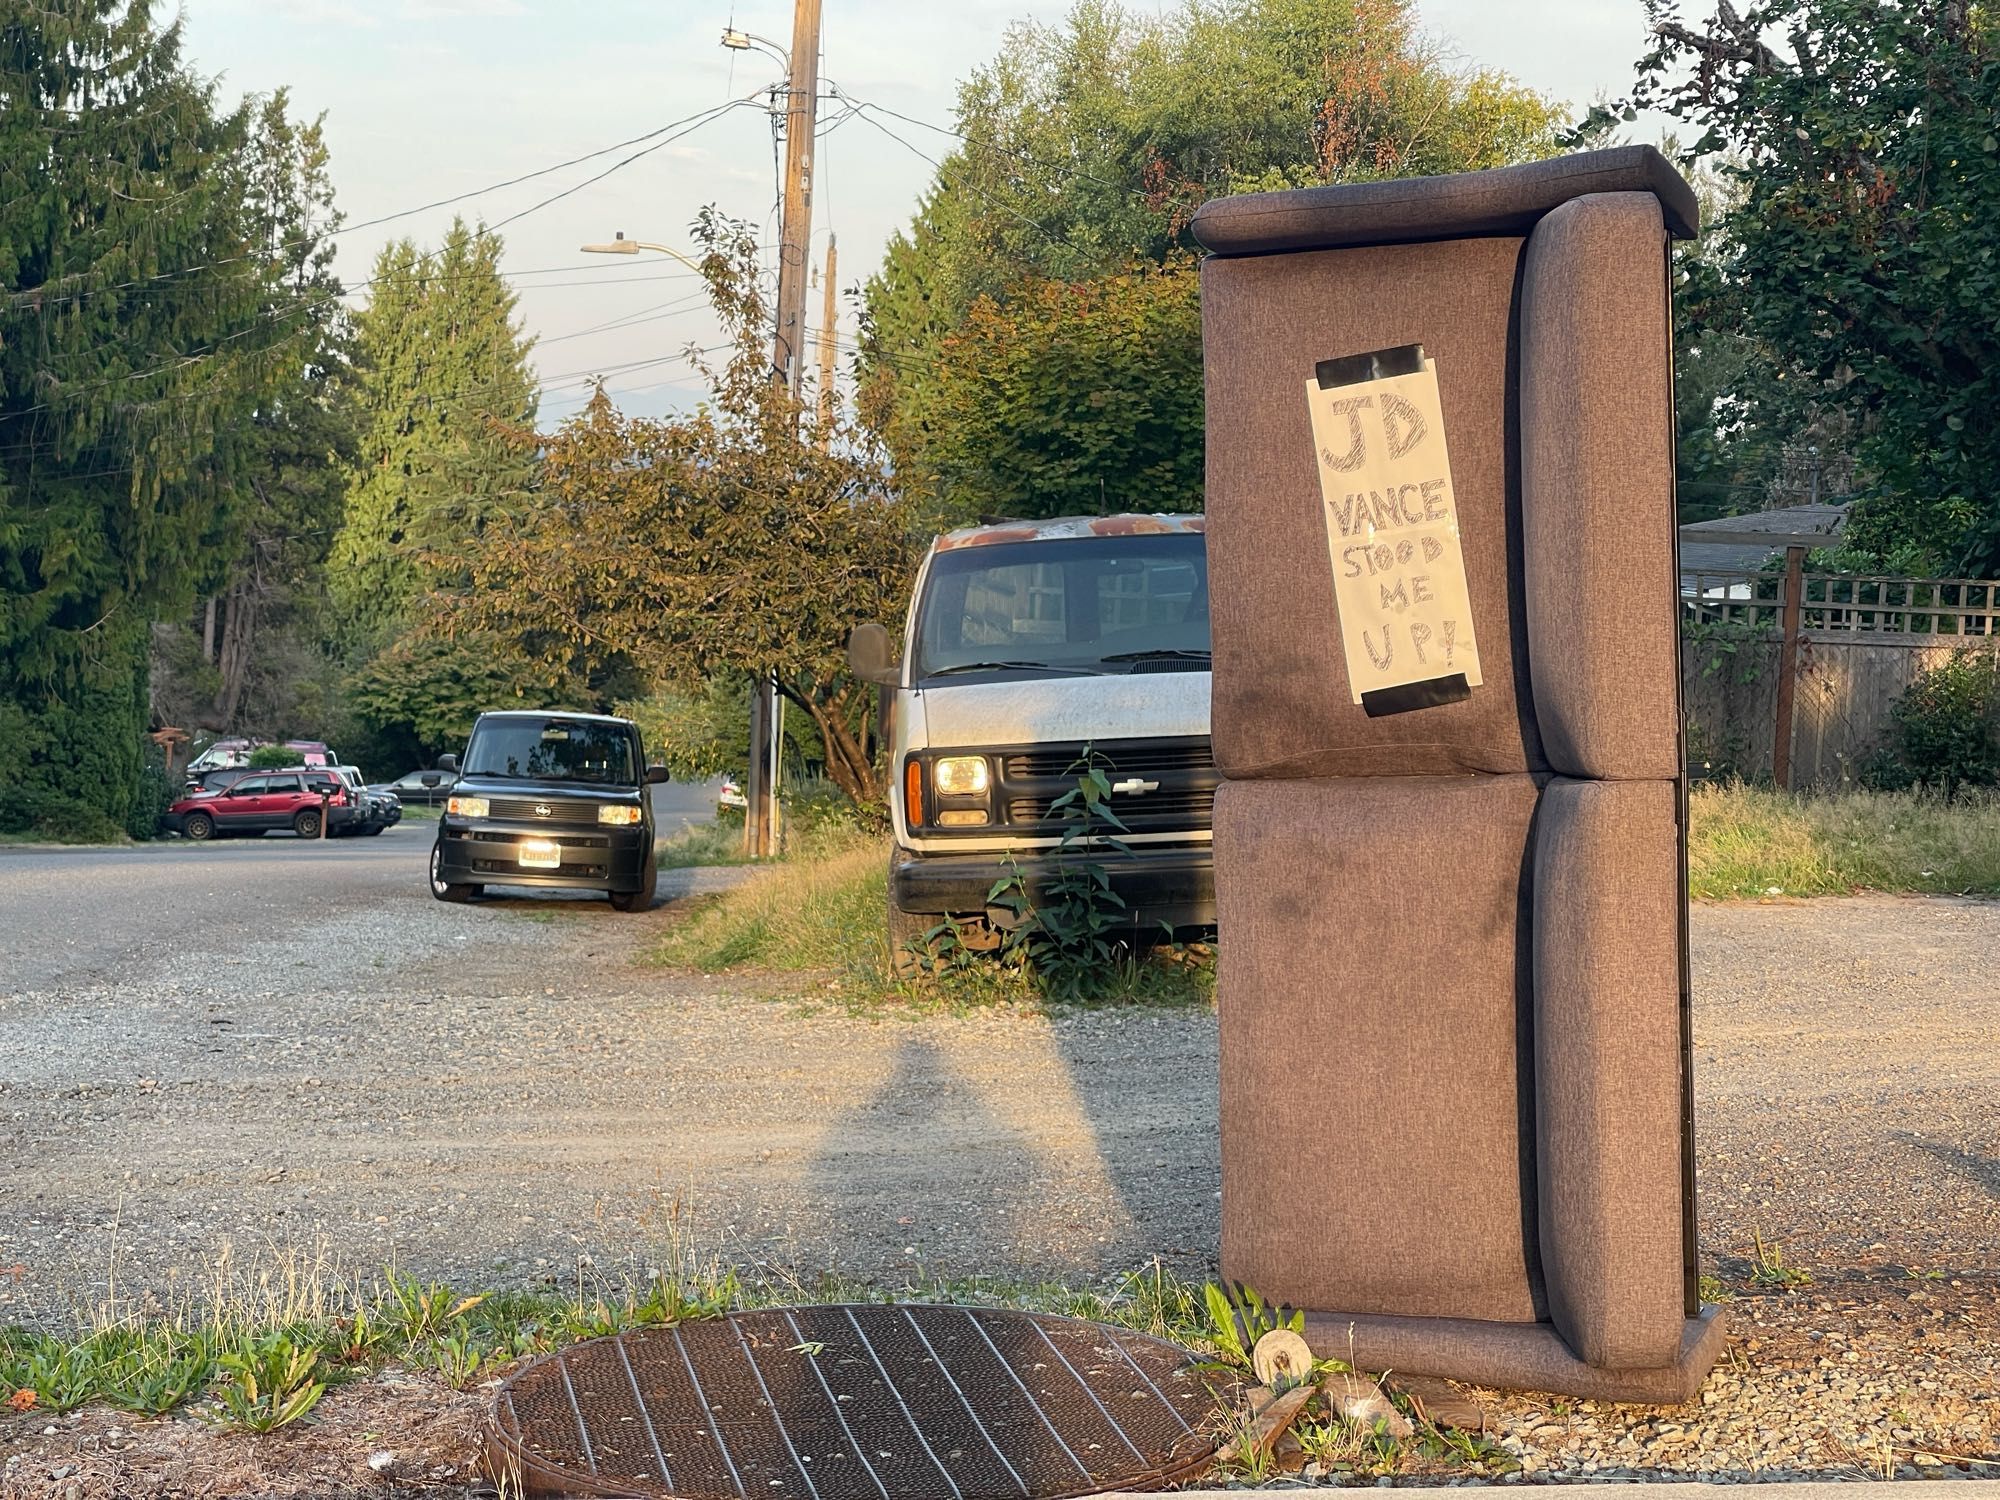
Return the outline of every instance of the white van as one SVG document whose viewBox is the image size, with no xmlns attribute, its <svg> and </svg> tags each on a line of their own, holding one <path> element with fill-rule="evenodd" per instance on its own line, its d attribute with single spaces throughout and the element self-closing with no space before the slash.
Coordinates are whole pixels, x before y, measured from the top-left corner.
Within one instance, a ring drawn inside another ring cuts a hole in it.
<svg viewBox="0 0 2000 1500">
<path fill-rule="evenodd" d="M 1196 515 L 1123 515 L 979 526 L 936 539 L 918 573 L 899 663 L 881 625 L 861 625 L 850 640 L 849 661 L 858 676 L 893 690 L 890 801 L 894 840 L 889 874 L 888 923 L 892 955 L 950 916 L 964 926 L 974 947 L 1013 918 L 987 900 L 995 884 L 1018 869 L 1033 896 L 1064 830 L 1049 804 L 1076 784 L 1075 764 L 1089 750 L 1106 766 L 1129 854 L 1099 847 L 1090 857 L 1106 867 L 1132 927 L 1150 932 L 1210 927 L 1215 923 L 1211 842 L 1215 773 L 1209 742 L 1209 602 L 1203 517 Z"/>
</svg>

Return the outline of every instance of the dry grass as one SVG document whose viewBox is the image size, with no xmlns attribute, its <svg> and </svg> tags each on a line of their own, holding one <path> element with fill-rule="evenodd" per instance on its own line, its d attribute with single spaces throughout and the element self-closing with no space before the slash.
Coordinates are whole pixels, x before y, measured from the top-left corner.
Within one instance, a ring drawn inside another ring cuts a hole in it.
<svg viewBox="0 0 2000 1500">
<path fill-rule="evenodd" d="M 814 853 L 762 869 L 736 889 L 713 901 L 671 930 L 653 955 L 662 963 L 712 973 L 741 969 L 793 972 L 841 970 L 881 960 L 871 950 L 882 946 L 887 864 L 886 849 L 877 839 L 851 836 Z"/>
<path fill-rule="evenodd" d="M 1690 893 L 1697 898 L 1718 899 L 1845 894 L 1861 891 L 1934 894 L 2000 894 L 2000 796 L 1965 794 L 1953 802 L 1928 794 L 1858 792 L 1831 797 L 1805 797 L 1738 784 L 1696 786 L 1690 797 Z"/>
</svg>

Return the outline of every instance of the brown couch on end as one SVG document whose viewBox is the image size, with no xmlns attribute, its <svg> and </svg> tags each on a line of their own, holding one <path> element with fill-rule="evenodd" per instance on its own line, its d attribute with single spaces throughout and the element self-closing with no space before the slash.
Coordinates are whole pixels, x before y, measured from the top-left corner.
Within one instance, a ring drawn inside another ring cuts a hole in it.
<svg viewBox="0 0 2000 1500">
<path fill-rule="evenodd" d="M 1307 1312 L 1315 1350 L 1369 1366 L 1604 1399 L 1667 1403 L 1689 1399 L 1720 1352 L 1723 1324 L 1695 1295 L 1668 241 L 1695 229 L 1694 194 L 1657 152 L 1639 146 L 1484 173 L 1221 199 L 1199 212 L 1208 417 L 1208 525 L 1214 625 L 1215 848 L 1221 943 L 1223 1275 Z M 1424 425 L 1381 378 L 1418 372 L 1434 378 L 1454 506 L 1422 512 L 1411 488 L 1357 531 L 1338 487 L 1360 458 L 1316 436 L 1309 387 L 1371 414 L 1394 403 L 1390 448 Z M 1355 648 L 1375 602 L 1334 570 L 1380 557 L 1381 626 L 1441 584 L 1395 573 L 1398 541 L 1431 537 L 1419 559 L 1457 547 L 1477 666 L 1383 689 Z"/>
</svg>

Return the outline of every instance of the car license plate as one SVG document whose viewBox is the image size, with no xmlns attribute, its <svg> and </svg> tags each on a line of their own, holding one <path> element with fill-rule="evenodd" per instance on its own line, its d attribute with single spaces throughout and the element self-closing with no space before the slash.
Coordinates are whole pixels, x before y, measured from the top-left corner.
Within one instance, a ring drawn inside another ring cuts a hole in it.
<svg viewBox="0 0 2000 1500">
<path fill-rule="evenodd" d="M 559 844 L 546 840 L 525 840 L 518 845 L 518 863 L 522 868 L 555 869 L 560 867 L 562 850 Z"/>
</svg>

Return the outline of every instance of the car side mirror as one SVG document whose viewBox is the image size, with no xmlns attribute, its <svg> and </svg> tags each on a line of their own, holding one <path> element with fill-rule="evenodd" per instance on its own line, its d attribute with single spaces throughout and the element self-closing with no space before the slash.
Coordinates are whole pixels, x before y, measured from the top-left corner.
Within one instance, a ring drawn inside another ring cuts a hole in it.
<svg viewBox="0 0 2000 1500">
<path fill-rule="evenodd" d="M 647 767 L 645 779 L 648 784 L 663 784 L 670 781 L 669 769 L 663 765 L 654 764 Z"/>
<path fill-rule="evenodd" d="M 456 756 L 452 754 L 442 754 L 437 757 L 436 765 L 439 772 L 456 773 L 458 769 L 458 761 Z"/>
<path fill-rule="evenodd" d="M 847 659 L 850 670 L 859 679 L 881 686 L 893 688 L 900 686 L 901 672 L 893 659 L 889 634 L 883 625 L 871 622 L 856 626 L 848 638 Z"/>
</svg>

